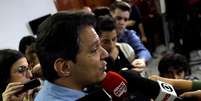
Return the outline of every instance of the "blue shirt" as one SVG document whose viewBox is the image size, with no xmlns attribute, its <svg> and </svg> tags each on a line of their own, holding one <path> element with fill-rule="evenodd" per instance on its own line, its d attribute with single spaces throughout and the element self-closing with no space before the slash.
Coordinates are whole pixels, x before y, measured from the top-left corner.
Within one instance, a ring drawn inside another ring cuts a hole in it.
<svg viewBox="0 0 201 101">
<path fill-rule="evenodd" d="M 150 53 L 145 47 L 138 36 L 137 36 L 135 31 L 133 30 L 129 30 L 125 29 L 122 33 L 119 34 L 118 38 L 118 42 L 123 42 L 127 43 L 134 49 L 135 53 L 137 56 L 137 58 L 144 59 L 146 60 L 144 61 L 149 61 L 147 60 L 151 59 L 151 55 Z"/>
<path fill-rule="evenodd" d="M 47 81 L 48 80 L 45 80 L 44 85 L 43 84 L 42 88 L 37 95 L 34 101 L 74 101 L 86 95 L 84 92 L 77 90 L 71 89 L 61 86 L 57 85 Z"/>
</svg>

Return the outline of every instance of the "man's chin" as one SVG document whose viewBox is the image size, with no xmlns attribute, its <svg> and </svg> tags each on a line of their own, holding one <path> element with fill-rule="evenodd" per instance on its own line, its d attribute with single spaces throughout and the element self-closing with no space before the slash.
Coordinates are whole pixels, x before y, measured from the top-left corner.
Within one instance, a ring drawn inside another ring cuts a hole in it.
<svg viewBox="0 0 201 101">
<path fill-rule="evenodd" d="M 99 80 L 100 81 L 104 80 L 106 76 L 106 72 L 104 71 L 100 77 Z"/>
<path fill-rule="evenodd" d="M 124 27 L 118 27 L 118 31 L 121 32 L 124 30 Z"/>
</svg>

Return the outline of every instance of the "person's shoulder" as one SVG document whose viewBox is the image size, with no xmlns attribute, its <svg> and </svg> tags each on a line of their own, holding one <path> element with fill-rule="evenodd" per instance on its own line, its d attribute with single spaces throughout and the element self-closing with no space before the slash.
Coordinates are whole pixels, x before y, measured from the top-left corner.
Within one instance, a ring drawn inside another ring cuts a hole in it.
<svg viewBox="0 0 201 101">
<path fill-rule="evenodd" d="M 118 47 L 123 51 L 129 51 L 133 52 L 134 51 L 132 47 L 127 43 L 116 43 L 117 47 Z"/>
<path fill-rule="evenodd" d="M 116 45 L 120 47 L 128 47 L 131 46 L 127 43 L 121 42 L 122 43 L 117 42 Z"/>
<path fill-rule="evenodd" d="M 125 29 L 124 32 L 130 34 L 136 34 L 136 31 L 127 29 Z"/>
<path fill-rule="evenodd" d="M 124 31 L 125 31 L 126 36 L 131 37 L 129 38 L 134 38 L 136 40 L 140 40 L 140 39 L 137 34 L 136 31 L 132 30 L 125 29 Z"/>
</svg>

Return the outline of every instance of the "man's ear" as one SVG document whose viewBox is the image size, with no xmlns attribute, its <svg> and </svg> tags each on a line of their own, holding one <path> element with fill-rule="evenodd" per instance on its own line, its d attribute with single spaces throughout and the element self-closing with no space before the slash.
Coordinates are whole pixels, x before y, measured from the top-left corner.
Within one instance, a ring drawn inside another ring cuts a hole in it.
<svg viewBox="0 0 201 101">
<path fill-rule="evenodd" d="M 66 60 L 62 58 L 58 58 L 54 63 L 54 68 L 58 75 L 58 76 L 62 77 L 66 77 L 70 76 L 72 65 L 71 66 L 71 61 L 70 60 Z"/>
</svg>

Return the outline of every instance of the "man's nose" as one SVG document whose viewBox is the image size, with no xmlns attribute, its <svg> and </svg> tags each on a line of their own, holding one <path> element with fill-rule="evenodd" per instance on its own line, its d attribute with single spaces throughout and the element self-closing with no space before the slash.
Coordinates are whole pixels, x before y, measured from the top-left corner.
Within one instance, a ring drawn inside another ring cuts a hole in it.
<svg viewBox="0 0 201 101">
<path fill-rule="evenodd" d="M 107 51 L 101 46 L 101 51 L 102 49 L 101 54 L 101 58 L 104 59 L 107 57 L 109 57 L 109 55 Z"/>
</svg>

